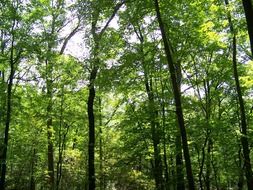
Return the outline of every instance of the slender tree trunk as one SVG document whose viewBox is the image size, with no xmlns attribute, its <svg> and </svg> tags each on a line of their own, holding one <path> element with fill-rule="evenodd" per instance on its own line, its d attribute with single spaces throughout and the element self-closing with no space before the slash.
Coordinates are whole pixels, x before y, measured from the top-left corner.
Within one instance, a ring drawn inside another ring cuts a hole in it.
<svg viewBox="0 0 253 190">
<path fill-rule="evenodd" d="M 87 101 L 88 107 L 87 107 L 89 126 L 89 135 L 88 154 L 88 189 L 91 190 L 95 190 L 95 167 L 94 162 L 95 154 L 94 156 L 95 146 L 95 127 L 94 108 L 93 110 L 94 105 L 94 101 L 96 93 L 95 94 L 95 89 L 94 82 L 96 78 L 98 69 L 97 67 L 94 67 L 91 72 L 89 81 L 90 81 L 89 87 L 89 91 L 88 102 Z"/>
<path fill-rule="evenodd" d="M 206 190 L 210 190 L 211 188 L 210 180 L 211 168 L 211 157 L 212 141 L 210 137 L 208 140 L 207 148 L 207 152 L 206 167 Z"/>
<path fill-rule="evenodd" d="M 177 179 L 175 170 L 174 159 L 174 154 L 171 153 L 170 156 L 170 172 L 169 173 L 171 174 L 172 178 L 172 185 L 170 187 L 174 190 L 176 190 L 177 186 L 176 187 L 177 184 L 176 183 Z"/>
<path fill-rule="evenodd" d="M 141 28 L 138 28 L 138 32 L 135 28 L 136 35 L 137 35 L 139 39 L 141 44 L 140 47 L 141 60 L 144 74 L 144 79 L 146 91 L 148 97 L 149 105 L 148 104 L 149 110 L 149 116 L 151 128 L 151 133 L 153 145 L 154 153 L 154 168 L 153 168 L 156 187 L 157 190 L 163 190 L 164 188 L 163 174 L 162 163 L 162 159 L 160 153 L 161 153 L 160 148 L 160 139 L 161 141 L 160 134 L 160 125 L 158 119 L 158 112 L 156 108 L 154 97 L 154 93 L 152 87 L 152 80 L 149 75 L 149 70 L 147 66 L 146 65 L 145 57 L 143 45 L 144 45 L 144 38 L 140 29 Z"/>
<path fill-rule="evenodd" d="M 7 89 L 7 103 L 6 118 L 5 127 L 4 140 L 4 144 L 2 157 L 1 170 L 1 174 L 0 189 L 3 190 L 5 189 L 6 170 L 6 163 L 8 146 L 9 136 L 9 131 L 11 119 L 12 103 L 11 99 L 12 97 L 12 89 L 14 73 L 14 64 L 12 60 L 11 63 L 11 75 L 10 73 L 9 81 Z"/>
<path fill-rule="evenodd" d="M 99 156 L 100 164 L 99 162 L 100 166 L 99 164 L 100 171 L 99 184 L 100 190 L 104 190 L 105 188 L 105 183 L 103 167 L 103 138 L 102 123 L 103 125 L 102 118 L 102 106 L 101 97 L 99 97 Z"/>
<path fill-rule="evenodd" d="M 242 135 L 241 138 L 241 142 L 243 150 L 244 160 L 245 167 L 245 171 L 247 182 L 248 190 L 253 190 L 253 182 L 252 169 L 250 157 L 250 152 L 248 140 L 247 131 L 247 127 L 245 110 L 244 103 L 241 90 L 237 68 L 236 53 L 236 37 L 234 34 L 233 41 L 233 65 L 234 75 L 239 104 L 240 106 L 241 128 Z"/>
<path fill-rule="evenodd" d="M 220 179 L 219 181 L 219 179 L 217 166 L 216 168 L 215 165 L 213 158 L 211 161 L 211 163 L 213 170 L 215 185 L 217 190 L 219 190 L 220 189 L 219 184 Z M 212 158 L 213 156 L 213 149 L 212 151 Z"/>
<path fill-rule="evenodd" d="M 67 126 L 67 132 L 62 136 L 63 118 L 63 114 L 64 94 L 64 86 L 62 86 L 61 91 L 61 98 L 60 119 L 60 127 L 58 135 L 59 139 L 58 150 L 58 159 L 57 163 L 56 180 L 56 190 L 60 189 L 59 188 L 60 183 L 62 175 L 62 164 L 64 147 L 66 142 L 65 141 L 69 126 Z M 49 65 L 53 63 L 48 63 L 48 61 L 47 60 L 48 68 L 48 75 L 49 77 L 47 85 L 47 91 L 49 99 L 48 110 L 48 112 L 49 116 L 52 111 L 52 96 L 53 98 L 52 89 L 52 84 L 53 86 L 52 77 L 52 71 L 53 69 L 51 65 Z M 62 55 L 64 52 L 70 39 L 79 31 L 80 23 L 78 23 L 76 27 L 68 34 L 64 40 L 59 54 Z M 52 168 L 54 171 L 54 164 L 53 148 L 53 144 L 48 144 L 48 163 L 48 169 L 52 174 Z M 48 124 L 48 138 L 50 137 L 51 139 L 53 129 L 52 125 L 52 121 L 51 120 Z M 56 17 L 54 16 L 53 18 L 51 35 L 53 35 L 55 31 L 55 23 Z M 52 53 L 51 52 L 53 45 L 51 41 L 48 45 L 48 52 Z M 54 176 L 50 175 L 51 181 L 54 181 Z M 52 120 L 51 116 L 48 118 Z M 60 4 L 57 6 L 60 6 L 61 2 Z M 50 140 L 49 143 L 51 143 Z"/>
<path fill-rule="evenodd" d="M 5 76 L 5 72 L 3 68 L 1 71 L 0 69 L 0 99 L 2 100 L 0 104 L 0 127 L 4 122 L 4 116 L 3 118 L 5 111 L 6 103 L 5 99 L 6 101 L 6 95 L 5 91 L 6 89 Z M 1 41 L 0 39 L 1 44 L 0 49 L 1 47 L 1 52 L 2 56 L 4 54 L 5 46 L 4 34 L 1 30 Z M 2 148 L 0 148 L 0 160 L 2 160 Z M 0 171 L 1 169 L 1 163 L 0 165 Z"/>
<path fill-rule="evenodd" d="M 206 146 L 208 142 L 209 136 L 208 132 L 207 132 L 204 144 L 201 150 L 202 152 L 202 158 L 200 168 L 199 175 L 198 173 L 199 177 L 200 189 L 203 190 L 204 190 L 202 178 L 203 176 L 204 165 L 206 158 L 206 151 L 205 153 Z"/>
<path fill-rule="evenodd" d="M 252 169 L 250 157 L 250 152 L 248 140 L 247 131 L 247 125 L 245 109 L 244 105 L 244 101 L 242 95 L 241 87 L 240 85 L 238 72 L 237 67 L 237 47 L 236 36 L 233 25 L 230 13 L 228 13 L 228 19 L 230 27 L 230 31 L 233 36 L 232 43 L 232 48 L 233 52 L 232 56 L 233 68 L 233 73 L 235 81 L 236 89 L 238 98 L 240 113 L 240 117 L 241 131 L 242 135 L 241 137 L 241 141 L 243 152 L 245 169 L 245 173 L 247 181 L 247 184 L 248 190 L 253 190 L 253 182 Z M 251 0 L 248 1 L 250 2 L 246 1 L 244 2 L 244 6 L 250 6 L 249 9 L 251 8 L 251 12 L 250 10 L 245 10 L 246 12 L 246 17 L 250 15 L 252 11 L 252 3 L 250 3 Z M 229 4 L 228 0 L 225 0 L 225 4 L 227 5 Z M 249 17 L 251 18 L 247 18 L 247 20 L 250 19 L 252 20 L 253 17 Z M 253 29 L 253 28 L 249 28 L 249 32 L 250 34 L 250 29 Z M 253 35 L 252 38 L 253 40 Z"/>
<path fill-rule="evenodd" d="M 165 119 L 166 121 L 165 112 L 165 105 L 163 101 L 165 100 L 163 99 L 162 100 L 161 104 L 162 108 L 162 113 L 163 129 L 163 154 L 164 168 L 165 184 L 165 189 L 168 190 L 170 189 L 169 184 L 170 186 L 169 181 L 170 181 L 169 177 L 169 174 L 167 154 L 167 150 L 166 141 L 167 141 L 165 128 L 166 127 L 166 123 Z M 162 85 L 162 94 L 164 94 L 164 90 Z M 164 98 L 164 96 L 162 97 Z"/>
<path fill-rule="evenodd" d="M 183 163 L 182 148 L 182 144 L 179 127 L 178 128 L 176 136 L 176 162 L 177 180 L 177 190 L 184 190 L 185 188 L 184 174 Z M 181 82 L 182 80 L 181 65 L 179 61 L 176 63 L 175 64 L 176 71 L 176 76 L 178 89 L 181 95 Z"/>
<path fill-rule="evenodd" d="M 177 190 L 184 190 L 185 188 L 184 176 L 183 163 L 182 150 L 182 146 L 180 133 L 179 130 L 176 136 L 176 144 L 175 142 L 176 146 L 176 174 L 177 172 L 176 176 Z"/>
<path fill-rule="evenodd" d="M 243 182 L 244 178 L 243 169 L 242 159 L 241 152 L 241 146 L 239 146 L 238 155 L 239 164 L 238 162 L 239 167 L 239 171 L 238 186 L 238 190 L 242 190 L 243 188 Z"/>
<path fill-rule="evenodd" d="M 145 83 L 146 91 L 148 96 L 149 102 L 149 111 L 151 128 L 151 132 L 153 144 L 154 154 L 154 163 L 155 161 L 154 168 L 154 176 L 156 184 L 156 189 L 159 190 L 163 190 L 164 188 L 162 169 L 162 161 L 160 153 L 160 126 L 158 121 L 158 113 L 155 107 L 154 95 L 153 92 L 152 86 L 152 82 L 151 78 L 149 83 L 149 78 L 146 70 L 144 60 L 143 62 L 144 71 L 145 79 Z M 143 48 L 142 51 L 143 56 L 144 56 L 143 52 Z"/>
<path fill-rule="evenodd" d="M 170 186 L 169 182 L 170 182 L 168 170 L 168 163 L 167 158 L 166 143 L 164 138 L 163 147 L 163 149 L 164 153 L 163 151 L 164 156 L 163 154 L 164 168 L 165 183 L 165 189 L 168 190 L 169 190 L 169 184 Z"/>
<path fill-rule="evenodd" d="M 47 127 L 48 131 L 47 135 L 48 141 L 48 155 L 47 153 L 48 161 L 48 173 L 49 177 L 48 182 L 50 186 L 50 190 L 53 190 L 54 188 L 54 161 L 53 150 L 53 146 L 52 135 L 53 137 L 52 130 L 53 130 L 52 127 L 52 118 L 49 118 L 47 122 Z"/>
<path fill-rule="evenodd" d="M 62 86 L 61 91 L 61 99 L 60 112 L 60 116 L 59 120 L 60 120 L 58 136 L 58 157 L 57 166 L 56 183 L 56 190 L 58 190 L 60 185 L 62 174 L 62 170 L 63 154 L 65 142 L 65 137 L 64 139 L 66 132 L 63 136 L 62 134 L 63 128 L 63 113 L 64 95 L 64 86 Z"/>
<path fill-rule="evenodd" d="M 48 147 L 48 151 L 47 155 L 48 159 L 48 173 L 49 177 L 48 182 L 50 190 L 54 190 L 54 159 L 53 140 L 53 129 L 54 131 L 52 124 L 52 104 L 53 92 L 52 71 L 52 67 L 51 63 L 48 62 L 48 60 L 46 60 L 46 64 L 47 76 L 46 80 L 47 94 L 47 100 L 48 98 L 47 107 L 47 133 Z"/>
<path fill-rule="evenodd" d="M 96 94 L 95 87 L 94 83 L 96 79 L 100 61 L 98 56 L 99 52 L 99 43 L 104 33 L 112 20 L 115 16 L 117 12 L 124 3 L 124 1 L 115 6 L 111 16 L 110 17 L 107 21 L 103 28 L 98 33 L 97 29 L 98 29 L 96 25 L 99 18 L 100 10 L 100 9 L 95 2 L 94 5 L 94 12 L 92 13 L 92 17 L 91 32 L 94 42 L 93 55 L 93 59 L 92 68 L 90 74 L 89 83 L 88 88 L 89 86 L 89 92 L 87 104 L 88 119 L 89 125 L 89 132 L 88 153 L 88 189 L 91 190 L 95 190 L 95 163 L 94 165 L 95 157 L 95 127 L 94 106 L 94 102 Z"/>
<path fill-rule="evenodd" d="M 65 126 L 65 131 L 62 135 L 62 143 L 60 144 L 61 148 L 60 146 L 59 157 L 59 159 L 57 163 L 57 172 L 56 185 L 56 189 L 58 190 L 60 188 L 60 184 L 62 176 L 62 171 L 63 159 L 63 155 L 65 150 L 66 142 L 66 138 L 69 131 L 70 126 L 67 123 Z"/>
<path fill-rule="evenodd" d="M 160 152 L 160 146 L 159 148 L 160 142 L 160 137 L 159 132 L 157 128 L 159 127 L 157 122 L 154 120 L 157 120 L 158 119 L 156 113 L 152 113 L 153 112 L 154 112 L 154 104 L 153 93 L 151 90 L 151 88 L 148 88 L 147 91 L 149 97 L 150 105 L 150 110 L 148 111 L 152 112 L 150 113 L 151 117 L 150 116 L 151 122 L 151 131 L 153 144 L 154 154 L 154 162 L 155 160 L 154 169 L 154 174 L 156 185 L 156 189 L 159 190 L 163 190 L 164 188 L 163 178 L 162 171 L 162 162 Z M 146 87 L 147 89 L 147 85 L 146 83 Z"/>
<path fill-rule="evenodd" d="M 145 70 L 144 72 L 146 77 L 145 83 L 147 95 L 148 95 L 149 103 L 150 122 L 151 126 L 151 132 L 153 144 L 154 154 L 154 160 L 155 164 L 154 165 L 154 176 L 157 190 L 163 190 L 164 188 L 163 178 L 162 171 L 162 162 L 160 152 L 160 146 L 159 148 L 160 142 L 159 125 L 157 121 L 158 117 L 157 113 L 155 109 L 154 95 L 153 94 L 151 81 L 149 84 L 147 76 Z"/>
<path fill-rule="evenodd" d="M 179 90 L 178 87 L 175 68 L 175 64 L 172 56 L 172 52 L 169 45 L 166 33 L 163 22 L 161 16 L 158 0 L 154 0 L 155 4 L 155 8 L 160 29 L 162 36 L 164 47 L 169 68 L 172 85 L 173 90 L 176 109 L 176 113 L 178 122 L 178 127 L 179 125 L 182 141 L 182 143 L 183 149 L 187 175 L 189 190 L 194 190 L 195 188 L 194 184 L 194 180 L 192 172 L 191 162 L 190 157 L 187 140 L 187 136 L 185 127 L 183 114 L 181 100 L 181 95 Z"/>
<path fill-rule="evenodd" d="M 250 40 L 251 51 L 251 55 L 253 59 L 253 5 L 252 0 L 242 0 L 245 14 L 247 23 L 248 32 Z"/>
<path fill-rule="evenodd" d="M 48 173 L 48 182 L 49 188 L 50 190 L 54 190 L 54 185 L 55 181 L 54 176 L 54 154 L 53 135 L 54 129 L 52 123 L 53 118 L 52 117 L 53 103 L 52 98 L 53 100 L 53 81 L 52 77 L 53 69 L 52 62 L 51 64 L 52 49 L 54 45 L 54 41 L 51 39 L 51 40 L 47 42 L 47 54 L 45 59 L 46 69 L 46 86 L 47 106 L 46 110 L 47 112 L 47 118 L 46 122 L 47 126 L 47 139 L 48 143 L 47 145 Z M 50 36 L 51 37 L 55 34 L 55 24 L 57 16 L 56 15 L 52 15 L 52 20 Z"/>
<path fill-rule="evenodd" d="M 202 158 L 200 168 L 200 170 L 198 174 L 199 186 L 200 190 L 201 190 L 205 189 L 203 187 L 202 174 L 203 176 L 203 166 L 205 158 L 205 153 L 202 148 Z M 198 153 L 199 159 L 199 163 L 200 161 L 200 156 Z M 199 151 L 198 152 L 199 154 Z"/>
<path fill-rule="evenodd" d="M 13 80 L 15 72 L 14 50 L 14 42 L 15 40 L 13 35 L 11 44 L 10 63 L 10 73 L 7 88 L 7 100 L 6 107 L 7 105 L 6 112 L 5 128 L 4 137 L 4 141 L 2 158 L 1 163 L 1 175 L 0 188 L 1 190 L 5 190 L 6 171 L 6 165 L 7 155 L 9 136 L 9 131 L 11 119 L 12 105 L 12 92 Z M 12 28 L 12 32 L 14 30 L 15 22 L 13 22 Z"/>
</svg>

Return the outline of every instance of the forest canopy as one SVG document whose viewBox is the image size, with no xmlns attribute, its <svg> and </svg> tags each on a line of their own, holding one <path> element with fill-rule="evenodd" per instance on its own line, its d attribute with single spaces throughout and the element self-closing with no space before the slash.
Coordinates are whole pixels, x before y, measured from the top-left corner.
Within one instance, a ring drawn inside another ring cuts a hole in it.
<svg viewBox="0 0 253 190">
<path fill-rule="evenodd" d="M 252 171 L 253 121 L 253 0 L 177 0 L 1 0 L 0 6 L 0 190 L 157 190 L 207 190 L 244 189 L 253 190 L 253 175 Z"/>
</svg>

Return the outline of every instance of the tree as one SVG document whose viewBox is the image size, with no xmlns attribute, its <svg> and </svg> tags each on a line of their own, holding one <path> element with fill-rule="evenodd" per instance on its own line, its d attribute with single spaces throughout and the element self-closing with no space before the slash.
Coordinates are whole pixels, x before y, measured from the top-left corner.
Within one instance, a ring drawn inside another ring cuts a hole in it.
<svg viewBox="0 0 253 190">
<path fill-rule="evenodd" d="M 245 109 L 243 97 L 240 83 L 239 78 L 237 66 L 237 50 L 236 33 L 232 22 L 231 15 L 232 14 L 228 13 L 228 22 L 229 20 L 230 31 L 233 37 L 232 38 L 232 48 L 233 52 L 232 56 L 233 64 L 233 71 L 238 98 L 240 113 L 240 121 L 242 134 L 241 138 L 241 142 L 243 150 L 245 169 L 245 175 L 246 175 L 248 190 L 253 189 L 253 180 L 251 163 L 250 156 L 250 152 L 248 139 L 247 134 L 248 129 L 247 125 Z M 226 5 L 228 6 L 229 4 L 228 0 L 225 0 Z M 248 22 L 248 28 L 250 34 L 250 26 Z M 251 4 L 248 5 L 251 7 L 252 8 Z M 253 15 L 253 10 L 252 12 L 252 17 Z M 244 3 L 244 7 L 245 9 L 245 5 Z M 246 1 L 243 2 L 246 3 Z M 248 14 L 247 17 L 248 19 Z"/>
<path fill-rule="evenodd" d="M 14 76 L 17 69 L 18 65 L 21 61 L 23 57 L 24 52 L 29 48 L 29 44 L 25 41 L 29 39 L 27 35 L 30 27 L 23 19 L 24 15 L 19 11 L 23 8 L 19 1 L 11 2 L 7 1 L 1 3 L 1 9 L 5 9 L 7 14 L 6 17 L 6 21 L 2 30 L 1 29 L 2 40 L 1 42 L 2 46 L 1 50 L 3 55 L 2 56 L 4 64 L 8 63 L 9 69 L 9 73 L 7 85 L 6 100 L 5 107 L 6 105 L 5 120 L 4 141 L 3 145 L 3 149 L 1 155 L 1 174 L 0 189 L 5 189 L 6 175 L 7 154 L 9 138 L 9 133 L 11 121 L 12 109 L 12 96 L 13 92 Z"/>
<path fill-rule="evenodd" d="M 89 125 L 89 135 L 88 156 L 89 154 L 88 161 L 88 186 L 89 190 L 91 190 L 95 189 L 95 172 L 94 159 L 95 137 L 95 130 L 94 105 L 94 100 L 96 95 L 95 86 L 95 79 L 96 81 L 98 71 L 100 67 L 99 50 L 100 52 L 100 43 L 102 39 L 104 33 L 108 27 L 110 23 L 115 16 L 117 12 L 124 3 L 123 1 L 115 6 L 111 15 L 104 25 L 100 31 L 98 31 L 98 27 L 97 25 L 99 20 L 98 20 L 101 13 L 102 8 L 101 6 L 103 5 L 98 5 L 98 1 L 92 1 L 91 3 L 92 13 L 91 28 L 91 32 L 94 42 L 94 47 L 92 48 L 92 52 L 91 54 L 92 58 L 90 74 L 89 79 L 89 84 L 88 86 L 89 90 L 89 94 L 87 102 L 87 109 Z"/>
<path fill-rule="evenodd" d="M 182 146 L 183 146 L 185 162 L 187 174 L 189 189 L 195 190 L 194 184 L 194 181 L 192 172 L 191 163 L 188 146 L 187 138 L 184 121 L 182 107 L 181 102 L 180 93 L 177 82 L 175 67 L 175 63 L 173 60 L 172 54 L 168 41 L 161 15 L 159 5 L 157 0 L 154 1 L 158 21 L 161 32 L 164 45 L 164 48 L 169 67 L 170 74 L 173 90 L 175 102 L 178 125 L 179 126 L 182 140 Z"/>
</svg>

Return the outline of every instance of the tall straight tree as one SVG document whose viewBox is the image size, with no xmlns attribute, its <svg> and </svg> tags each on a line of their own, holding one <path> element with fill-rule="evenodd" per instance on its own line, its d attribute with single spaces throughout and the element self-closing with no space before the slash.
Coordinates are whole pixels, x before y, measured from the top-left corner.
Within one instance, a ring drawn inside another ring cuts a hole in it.
<svg viewBox="0 0 253 190">
<path fill-rule="evenodd" d="M 192 170 L 190 157 L 187 139 L 187 137 L 184 120 L 182 106 L 181 99 L 181 95 L 180 91 L 178 87 L 177 78 L 177 74 L 175 68 L 175 63 L 169 43 L 165 29 L 161 14 L 158 0 L 154 0 L 155 8 L 158 21 L 160 29 L 162 36 L 164 47 L 164 49 L 169 68 L 171 80 L 173 91 L 176 109 L 176 112 L 178 124 L 180 130 L 182 141 L 183 150 L 187 174 L 188 184 L 190 190 L 194 190 L 195 188 L 193 175 Z"/>
<path fill-rule="evenodd" d="M 252 60 L 253 58 L 253 5 L 252 0 L 242 0 L 245 13 L 247 24 L 248 32 L 250 40 L 251 52 Z"/>
<path fill-rule="evenodd" d="M 92 11 L 91 32 L 94 44 L 93 48 L 92 49 L 92 54 L 91 69 L 89 79 L 89 84 L 88 86 L 89 90 L 87 104 L 88 121 L 89 131 L 88 154 L 88 189 L 91 190 L 95 190 L 95 163 L 94 165 L 95 159 L 95 127 L 94 106 L 94 102 L 96 94 L 95 87 L 95 81 L 97 77 L 98 71 L 100 67 L 100 62 L 99 53 L 101 40 L 104 33 L 122 5 L 124 4 L 124 1 L 120 3 L 115 6 L 111 15 L 104 26 L 103 26 L 101 30 L 98 24 L 100 15 L 103 8 L 99 3 L 98 1 L 92 1 Z"/>
<path fill-rule="evenodd" d="M 1 169 L 0 190 L 4 190 L 6 185 L 5 182 L 6 182 L 7 160 L 7 154 L 9 138 L 9 134 L 12 112 L 12 104 L 13 106 L 12 100 L 13 92 L 14 76 L 23 55 L 22 55 L 26 46 L 25 39 L 22 38 L 22 35 L 27 35 L 28 27 L 23 23 L 21 24 L 22 20 L 22 14 L 21 16 L 18 9 L 21 9 L 20 0 L 11 2 L 7 1 L 2 3 L 1 7 L 12 15 L 3 15 L 6 19 L 6 23 L 3 23 L 1 31 L 2 35 L 2 39 L 7 38 L 2 41 L 2 54 L 6 50 L 5 55 L 6 53 L 7 60 L 4 59 L 7 63 L 9 67 L 9 73 L 7 85 L 6 100 L 5 107 L 6 105 L 4 117 L 5 121 L 4 140 L 1 161 Z M 21 26 L 24 33 L 19 32 Z M 18 43 L 21 44 L 19 48 L 17 45 Z M 2 78 L 2 79 L 4 83 L 4 78 Z M 5 42 L 9 42 L 8 44 Z"/>
<path fill-rule="evenodd" d="M 61 3 L 60 3 L 56 5 L 55 9 L 58 10 L 52 13 L 52 19 L 50 24 L 50 28 L 49 32 L 46 37 L 47 43 L 45 59 L 46 71 L 46 88 L 47 106 L 46 111 L 47 109 L 47 122 L 46 120 L 47 128 L 47 134 L 48 144 L 47 146 L 48 150 L 47 154 L 48 162 L 48 173 L 49 177 L 48 182 L 50 190 L 54 190 L 54 185 L 55 181 L 54 176 L 54 154 L 53 133 L 54 132 L 53 125 L 53 119 L 52 115 L 53 105 L 53 55 L 54 57 L 53 49 L 56 45 L 56 38 L 55 40 L 56 34 L 57 25 L 56 23 L 59 15 L 55 13 L 59 12 L 59 8 L 63 5 Z"/>
<path fill-rule="evenodd" d="M 151 129 L 151 133 L 153 144 L 154 156 L 154 166 L 153 171 L 157 190 L 163 190 L 164 188 L 163 171 L 162 167 L 162 163 L 160 147 L 160 143 L 161 139 L 160 134 L 161 129 L 159 122 L 159 117 L 157 109 L 155 103 L 155 96 L 153 90 L 152 74 L 148 66 L 145 55 L 146 53 L 144 49 L 145 45 L 145 43 L 144 45 L 145 39 L 139 26 L 135 30 L 136 35 L 137 35 L 140 42 L 140 52 L 142 68 L 143 68 L 144 78 L 145 87 L 148 98 L 149 106 L 148 104 L 149 110 L 149 114 Z"/>
<path fill-rule="evenodd" d="M 235 82 L 238 99 L 240 112 L 240 120 L 242 136 L 241 137 L 241 142 L 243 150 L 244 160 L 245 173 L 247 181 L 248 190 L 253 190 L 253 182 L 252 169 L 250 157 L 250 151 L 247 133 L 248 129 L 245 108 L 244 103 L 239 77 L 237 66 L 237 50 L 236 33 L 233 25 L 231 15 L 229 11 L 228 13 L 228 19 L 231 35 L 232 33 L 232 55 L 233 71 Z M 229 3 L 228 0 L 225 0 L 225 3 L 228 7 Z M 250 27 L 249 29 L 249 34 L 250 32 Z M 251 7 L 252 9 L 252 5 L 250 5 Z M 251 19 L 252 20 L 253 16 Z M 253 40 L 253 35 L 252 38 Z"/>
<path fill-rule="evenodd" d="M 45 53 L 41 59 L 45 63 L 46 71 L 45 79 L 46 83 L 46 87 L 47 107 L 46 105 L 47 118 L 46 122 L 47 128 L 47 138 L 48 142 L 47 146 L 48 152 L 47 151 L 48 165 L 48 185 L 51 190 L 55 189 L 54 159 L 54 143 L 53 141 L 54 137 L 53 114 L 53 98 L 54 78 L 53 74 L 54 70 L 54 62 L 57 55 L 55 49 L 57 46 L 60 31 L 68 24 L 68 20 L 64 20 L 65 16 L 65 8 L 66 10 L 65 3 L 67 3 L 64 0 L 60 1 L 52 1 L 47 3 L 48 9 L 52 9 L 50 13 L 45 15 L 52 19 L 45 19 L 43 24 L 45 29 L 43 38 L 46 42 Z M 72 31 L 66 36 L 63 37 L 63 42 L 60 48 L 59 55 L 63 54 L 68 42 L 79 30 L 80 24 L 80 20 L 79 20 L 76 27 L 74 27 Z"/>
<path fill-rule="evenodd" d="M 14 48 L 14 44 L 15 38 L 13 35 L 11 41 L 11 46 L 9 62 L 10 66 L 10 73 L 8 81 L 7 90 L 7 100 L 6 107 L 7 105 L 6 112 L 5 126 L 4 141 L 4 145 L 2 158 L 1 165 L 1 174 L 0 189 L 4 190 L 5 188 L 6 170 L 6 165 L 7 153 L 9 137 L 9 131 L 11 119 L 12 103 L 12 93 L 13 81 L 16 68 L 17 64 L 17 61 L 15 61 Z M 15 21 L 14 21 L 11 29 L 13 33 L 14 28 L 16 25 Z"/>
</svg>

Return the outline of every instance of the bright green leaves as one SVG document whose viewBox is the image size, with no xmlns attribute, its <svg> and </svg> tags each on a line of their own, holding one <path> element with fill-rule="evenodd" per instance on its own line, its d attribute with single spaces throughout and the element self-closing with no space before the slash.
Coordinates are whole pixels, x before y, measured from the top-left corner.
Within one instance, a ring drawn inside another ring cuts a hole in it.
<svg viewBox="0 0 253 190">
<path fill-rule="evenodd" d="M 220 39 L 217 33 L 213 30 L 214 24 L 214 23 L 210 21 L 206 21 L 208 22 L 202 24 L 200 28 L 200 32 L 203 33 L 203 38 L 205 38 L 206 42 L 206 43 L 212 41 L 219 41 Z"/>
<path fill-rule="evenodd" d="M 61 81 L 64 81 L 64 84 L 68 84 L 72 82 L 70 81 L 76 81 L 80 75 L 82 71 L 81 64 L 74 58 L 70 56 L 66 55 L 58 55 L 53 61 L 55 77 L 57 78 L 60 77 Z M 68 82 L 66 81 L 67 79 L 68 81 Z"/>
<path fill-rule="evenodd" d="M 248 61 L 250 62 L 246 63 L 244 67 L 245 67 L 246 75 L 247 76 L 244 76 L 240 77 L 240 79 L 242 82 L 242 86 L 243 86 L 248 89 L 252 89 L 253 87 L 253 77 L 252 79 L 253 73 L 253 61 Z"/>
</svg>

